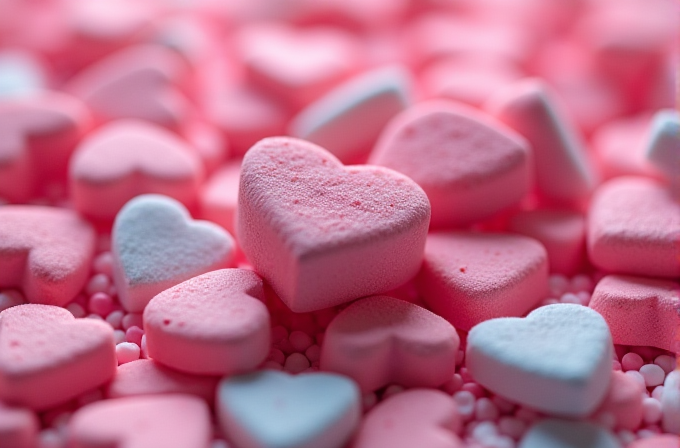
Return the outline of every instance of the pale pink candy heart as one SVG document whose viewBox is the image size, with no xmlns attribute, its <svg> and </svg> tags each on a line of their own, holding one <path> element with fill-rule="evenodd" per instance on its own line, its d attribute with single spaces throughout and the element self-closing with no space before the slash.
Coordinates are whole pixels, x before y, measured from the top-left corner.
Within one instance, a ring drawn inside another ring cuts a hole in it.
<svg viewBox="0 0 680 448">
<path fill-rule="evenodd" d="M 63 308 L 47 305 L 28 304 L 12 307 L 0 313 L 0 401 L 28 407 L 40 411 L 65 403 L 81 394 L 104 384 L 114 376 L 117 365 L 113 329 L 107 323 L 90 319 L 75 319 L 71 313 Z"/>
<path fill-rule="evenodd" d="M 237 44 L 250 79 L 262 88 L 275 94 L 288 102 L 295 107 L 303 106 L 318 97 L 334 85 L 354 72 L 361 64 L 361 53 L 359 44 L 352 35 L 338 29 L 320 27 L 301 30 L 281 25 L 260 24 L 244 28 L 237 37 Z"/>
<path fill-rule="evenodd" d="M 261 140 L 245 156 L 242 167 L 237 218 L 237 234 L 243 251 L 258 273 L 264 277 L 283 301 L 296 313 L 318 310 L 366 296 L 394 289 L 412 278 L 420 267 L 430 214 L 430 207 L 425 193 L 409 178 L 386 168 L 366 166 L 344 166 L 330 153 L 311 143 L 291 138 L 279 137 Z"/>
<path fill-rule="evenodd" d="M 84 105 L 75 98 L 57 92 L 45 92 L 28 97 L 0 102 L 0 173 L 0 197 L 13 202 L 24 202 L 33 196 L 46 181 L 63 181 L 66 177 L 68 161 L 76 144 L 90 123 L 90 116 Z"/>
<path fill-rule="evenodd" d="M 228 375 L 247 372 L 254 369 L 266 359 L 270 349 L 270 324 L 269 313 L 264 302 L 264 286 L 259 276 L 252 271 L 239 269 L 227 269 L 210 272 L 193 278 L 164 291 L 154 297 L 144 310 L 144 324 L 148 354 L 153 360 L 182 372 L 207 375 Z"/>
<path fill-rule="evenodd" d="M 233 234 L 235 233 L 235 220 L 238 201 L 238 191 L 240 179 L 240 171 L 241 165 L 240 161 L 235 161 L 222 166 L 218 171 L 214 173 L 202 188 L 200 194 L 200 199 L 201 218 L 217 223 Z"/>
<path fill-rule="evenodd" d="M 95 251 L 96 237 L 94 228 L 74 212 L 69 210 L 38 206 L 13 205 L 0 207 L 0 288 L 20 287 L 29 302 L 56 305 L 64 305 L 74 298 L 82 288 L 89 275 L 91 261 Z"/>
<path fill-rule="evenodd" d="M 589 307 L 601 314 L 609 324 L 614 344 L 640 346 L 650 346 L 672 351 L 677 340 L 680 327 L 680 283 L 674 281 L 641 277 L 611 275 L 603 278 L 597 285 L 590 300 Z"/>
<path fill-rule="evenodd" d="M 199 157 L 187 143 L 168 131 L 152 124 L 136 120 L 126 120 L 115 122 L 98 129 L 80 144 L 73 156 L 70 165 L 70 181 L 72 196 L 77 210 L 90 217 L 105 220 L 113 219 L 126 202 L 138 195 L 149 193 L 162 194 L 173 198 L 190 208 L 195 205 L 200 185 L 205 175 L 204 167 Z"/>
<path fill-rule="evenodd" d="M 657 277 L 677 278 L 680 274 L 680 259 L 678 255 L 680 236 L 680 203 L 674 199 L 672 189 L 658 181 L 641 177 L 619 177 L 609 181 L 598 188 L 593 196 L 588 214 L 587 231 L 588 254 L 592 263 L 598 268 L 613 273 Z"/>
<path fill-rule="evenodd" d="M 438 387 L 450 379 L 455 372 L 455 361 L 459 346 L 459 338 L 454 327 L 443 318 L 415 304 L 385 296 L 373 296 L 355 302 L 335 317 L 328 327 L 324 337 L 320 365 L 323 370 L 337 372 L 353 378 L 364 392 L 370 392 L 390 384 L 396 384 L 408 387 Z"/>
<path fill-rule="evenodd" d="M 37 440 L 40 427 L 39 419 L 35 413 L 27 409 L 10 407 L 0 404 L 0 446 L 10 448 L 33 448 L 37 446 Z"/>
<path fill-rule="evenodd" d="M 104 58 L 82 71 L 65 86 L 66 91 L 83 100 L 91 109 L 97 121 L 102 122 L 123 118 L 135 118 L 144 120 L 173 129 L 178 129 L 188 114 L 187 101 L 177 88 L 184 80 L 187 68 L 179 55 L 166 48 L 156 45 L 139 45 L 126 48 Z"/>
<path fill-rule="evenodd" d="M 370 411 L 363 421 L 354 439 L 353 448 L 412 448 L 418 446 L 430 448 L 459 448 L 464 445 L 457 435 L 462 425 L 462 421 L 454 401 L 450 396 L 438 390 L 422 389 L 413 389 L 395 395 L 382 402 Z"/>
<path fill-rule="evenodd" d="M 68 425 L 69 448 L 96 448 L 109 447 L 134 448 L 209 448 L 211 439 L 210 412 L 208 406 L 199 397 L 177 394 L 165 396 L 131 397 L 97 402 L 81 408 L 73 416 Z"/>
<path fill-rule="evenodd" d="M 142 312 L 150 300 L 156 295 L 167 289 L 193 277 L 229 266 L 234 255 L 234 241 L 230 234 L 216 224 L 205 221 L 193 221 L 186 208 L 178 202 L 165 196 L 157 195 L 143 195 L 135 198 L 126 204 L 117 216 L 112 230 L 112 251 L 114 258 L 113 276 L 121 304 L 129 312 Z"/>
</svg>

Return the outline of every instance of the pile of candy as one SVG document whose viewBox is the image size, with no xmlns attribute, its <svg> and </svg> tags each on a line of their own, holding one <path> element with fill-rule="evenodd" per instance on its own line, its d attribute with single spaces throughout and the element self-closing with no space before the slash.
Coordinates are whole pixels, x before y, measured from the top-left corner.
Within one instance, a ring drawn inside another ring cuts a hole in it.
<svg viewBox="0 0 680 448">
<path fill-rule="evenodd" d="M 680 114 L 674 108 L 680 10 L 674 0 L 27 0 L 0 0 L 0 448 L 680 448 L 680 265 Z"/>
</svg>

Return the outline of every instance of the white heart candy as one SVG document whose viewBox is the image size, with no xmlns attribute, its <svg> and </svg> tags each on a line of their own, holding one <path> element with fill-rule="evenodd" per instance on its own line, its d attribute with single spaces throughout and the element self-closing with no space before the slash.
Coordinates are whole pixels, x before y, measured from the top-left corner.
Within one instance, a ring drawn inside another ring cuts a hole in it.
<svg viewBox="0 0 680 448">
<path fill-rule="evenodd" d="M 614 435 L 605 429 L 588 422 L 579 422 L 551 419 L 547 419 L 539 422 L 530 428 L 519 443 L 518 448 L 621 448 L 621 445 Z"/>
<path fill-rule="evenodd" d="M 612 341 L 610 332 L 605 320 L 600 314 L 586 307 L 572 304 L 555 304 L 536 309 L 525 318 L 501 318 L 485 321 L 472 328 L 468 335 L 466 359 L 468 371 L 476 381 L 493 392 L 521 404 L 549 414 L 576 417 L 586 416 L 596 408 L 605 397 L 611 377 Z"/>
</svg>

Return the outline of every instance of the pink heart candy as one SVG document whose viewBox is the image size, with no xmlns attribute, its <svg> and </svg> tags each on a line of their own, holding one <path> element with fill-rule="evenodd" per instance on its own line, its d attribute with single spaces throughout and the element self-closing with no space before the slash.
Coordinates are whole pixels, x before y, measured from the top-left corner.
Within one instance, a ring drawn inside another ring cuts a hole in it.
<svg viewBox="0 0 680 448">
<path fill-rule="evenodd" d="M 91 260 L 94 254 L 96 236 L 93 227 L 74 212 L 68 210 L 38 206 L 15 205 L 0 207 L 0 288 L 21 287 L 29 302 L 56 305 L 64 305 L 74 298 L 82 288 L 89 274 Z"/>
<path fill-rule="evenodd" d="M 47 305 L 27 304 L 13 307 L 0 313 L 0 400 L 38 410 L 43 410 L 66 402 L 85 392 L 103 385 L 114 376 L 117 365 L 113 329 L 106 323 L 90 319 L 75 319 L 71 313 L 63 308 Z"/>
<path fill-rule="evenodd" d="M 263 282 L 254 272 L 240 269 L 226 269 L 211 272 L 191 279 L 164 291 L 153 298 L 144 311 L 144 325 L 149 356 L 158 362 L 183 372 L 208 375 L 227 375 L 246 372 L 254 369 L 265 360 L 270 348 L 270 324 L 269 313 L 264 303 Z"/>
<path fill-rule="evenodd" d="M 110 124 L 98 130 L 81 143 L 74 154 L 70 166 L 70 180 L 73 200 L 77 209 L 82 213 L 93 218 L 105 220 L 113 219 L 124 204 L 135 196 L 147 193 L 161 194 L 174 198 L 190 208 L 195 205 L 199 187 L 205 175 L 201 160 L 186 143 L 168 131 L 152 124 L 134 120 L 125 120 Z"/>
<path fill-rule="evenodd" d="M 68 424 L 69 447 L 78 448 L 124 447 L 129 448 L 206 448 L 210 447 L 211 433 L 210 412 L 208 406 L 200 399 L 193 396 L 177 394 L 168 396 L 131 397 L 97 402 L 84 407 L 75 413 Z"/>
<path fill-rule="evenodd" d="M 0 132 L 2 136 L 0 143 L 0 197 L 13 202 L 25 202 L 33 196 L 46 181 L 63 181 L 66 176 L 68 161 L 75 146 L 90 122 L 90 116 L 82 103 L 76 99 L 64 94 L 53 92 L 44 92 L 30 97 L 4 101 L 0 105 Z"/>
<path fill-rule="evenodd" d="M 261 140 L 245 156 L 242 167 L 237 218 L 237 233 L 242 249 L 259 274 L 265 278 L 288 307 L 296 312 L 319 310 L 364 296 L 387 291 L 401 285 L 414 276 L 420 266 L 430 213 L 429 203 L 425 194 L 412 180 L 388 169 L 368 166 L 344 166 L 330 153 L 311 143 L 291 138 L 279 137 Z"/>
<path fill-rule="evenodd" d="M 437 387 L 450 380 L 455 372 L 455 361 L 460 341 L 454 327 L 441 317 L 425 309 L 411 303 L 385 296 L 374 296 L 357 301 L 341 312 L 329 325 L 324 337 L 320 365 L 323 370 L 337 372 L 353 378 L 364 392 L 369 392 L 394 383 L 407 387 Z"/>
<path fill-rule="evenodd" d="M 369 412 L 362 422 L 354 441 L 353 448 L 410 448 L 418 446 L 430 448 L 461 448 L 463 444 L 458 435 L 462 422 L 454 401 L 446 394 L 438 390 L 420 389 L 413 389 L 395 395 L 382 402 Z"/>
</svg>

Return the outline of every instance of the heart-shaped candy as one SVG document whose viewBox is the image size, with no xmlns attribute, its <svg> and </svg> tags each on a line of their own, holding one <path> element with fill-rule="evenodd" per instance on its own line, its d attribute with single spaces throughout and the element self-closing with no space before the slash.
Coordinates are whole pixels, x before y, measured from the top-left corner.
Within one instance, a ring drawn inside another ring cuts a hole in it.
<svg viewBox="0 0 680 448">
<path fill-rule="evenodd" d="M 84 105 L 76 99 L 64 94 L 53 92 L 44 92 L 24 98 L 8 100 L 0 103 L 0 133 L 3 137 L 0 141 L 0 197 L 13 202 L 25 202 L 35 194 L 46 181 L 63 181 L 66 177 L 68 161 L 75 146 L 89 124 L 90 117 Z"/>
<path fill-rule="evenodd" d="M 372 409 L 364 419 L 360 428 L 354 439 L 353 448 L 412 448 L 418 446 L 430 448 L 459 448 L 464 445 L 457 435 L 460 429 L 462 422 L 455 403 L 450 396 L 438 390 L 424 389 L 413 389 L 395 395 L 382 402 Z"/>
<path fill-rule="evenodd" d="M 589 306 L 603 316 L 611 329 L 614 344 L 640 346 L 650 346 L 672 351 L 680 324 L 680 284 L 674 281 L 627 276 L 610 275 L 603 278 L 597 285 L 593 293 Z"/>
<path fill-rule="evenodd" d="M 463 226 L 488 217 L 499 211 L 516 203 L 528 192 L 531 184 L 530 157 L 529 146 L 523 138 L 490 117 L 468 106 L 450 101 L 434 101 L 415 105 L 394 118 L 383 132 L 370 157 L 370 162 L 393 169 L 410 177 L 424 189 L 432 205 L 432 227 L 447 228 Z"/>
<path fill-rule="evenodd" d="M 180 203 L 170 198 L 158 195 L 143 195 L 135 198 L 126 204 L 116 217 L 112 234 L 112 250 L 114 257 L 114 279 L 121 303 L 125 309 L 131 312 L 141 312 L 153 296 L 192 277 L 228 266 L 233 256 L 234 242 L 230 234 L 217 225 L 206 221 L 193 221 L 188 212 Z"/>
<path fill-rule="evenodd" d="M 253 370 L 265 360 L 270 350 L 270 324 L 269 313 L 264 302 L 264 286 L 259 276 L 252 271 L 240 269 L 225 269 L 211 272 L 193 278 L 164 291 L 154 297 L 145 309 L 143 314 L 148 354 L 156 361 L 183 372 L 208 375 L 229 375 Z"/>
<path fill-rule="evenodd" d="M 250 374 L 225 378 L 218 387 L 217 411 L 221 428 L 237 448 L 341 448 L 358 426 L 361 414 L 360 396 L 357 386 L 350 380 L 342 376 L 328 373 L 312 373 L 293 376 L 277 371 L 265 370 Z"/>
<path fill-rule="evenodd" d="M 36 414 L 28 409 L 10 407 L 0 404 L 0 446 L 10 448 L 32 448 L 38 445 L 37 441 L 40 428 L 40 423 Z"/>
<path fill-rule="evenodd" d="M 28 407 L 40 411 L 66 402 L 85 392 L 103 385 L 114 376 L 117 365 L 113 329 L 106 323 L 90 319 L 75 319 L 67 309 L 53 306 L 36 304 L 14 306 L 0 313 L 0 401 Z"/>
<path fill-rule="evenodd" d="M 103 220 L 111 220 L 127 201 L 140 194 L 153 193 L 170 196 L 191 209 L 195 204 L 199 188 L 204 178 L 204 168 L 200 159 L 186 143 L 168 131 L 152 124 L 133 120 L 117 121 L 103 127 L 92 134 L 79 145 L 70 163 L 70 182 L 73 199 L 77 210 L 90 217 Z"/>
<path fill-rule="evenodd" d="M 455 361 L 460 341 L 455 329 L 449 322 L 437 315 L 412 303 L 385 296 L 373 296 L 356 301 L 336 316 L 329 325 L 324 337 L 320 365 L 323 370 L 337 372 L 353 378 L 364 392 L 370 392 L 394 383 L 407 387 L 437 387 L 450 380 L 455 372 Z"/>
<path fill-rule="evenodd" d="M 269 282 L 282 300 L 295 312 L 313 311 L 396 288 L 414 276 L 420 267 L 429 220 L 430 208 L 426 195 L 413 181 L 402 175 L 382 167 L 356 166 L 345 167 L 330 153 L 311 143 L 291 138 L 278 137 L 261 140 L 245 156 L 242 167 L 237 218 L 237 232 L 240 245 L 257 272 Z"/>
<path fill-rule="evenodd" d="M 83 407 L 74 414 L 68 425 L 69 447 L 80 448 L 121 447 L 129 448 L 209 448 L 211 440 L 211 420 L 209 408 L 201 399 L 193 396 L 178 394 L 167 396 L 130 397 L 101 401 Z"/>
<path fill-rule="evenodd" d="M 588 422 L 580 422 L 564 420 L 550 419 L 545 419 L 532 426 L 525 434 L 519 444 L 517 448 L 622 448 L 621 444 L 613 434 L 604 428 Z"/>
<path fill-rule="evenodd" d="M 104 58 L 82 71 L 66 85 L 65 90 L 84 101 L 90 108 L 99 123 L 122 118 L 135 118 L 147 121 L 176 130 L 186 118 L 187 114 L 186 100 L 175 87 L 182 82 L 186 71 L 186 66 L 179 55 L 170 50 L 159 45 L 139 45 L 126 48 Z"/>
<path fill-rule="evenodd" d="M 89 274 L 91 261 L 95 251 L 96 237 L 95 231 L 89 223 L 70 210 L 39 206 L 13 205 L 0 207 L 0 288 L 20 287 L 29 302 L 56 305 L 64 305 L 74 298 L 82 288 Z"/>
<path fill-rule="evenodd" d="M 602 185 L 595 193 L 591 202 L 588 217 L 587 236 L 588 252 L 591 262 L 600 269 L 614 273 L 658 277 L 666 277 L 677 278 L 680 274 L 680 259 L 678 255 L 678 242 L 680 238 L 680 204 L 673 197 L 671 189 L 654 180 L 640 177 L 618 177 Z"/>
<path fill-rule="evenodd" d="M 584 306 L 572 304 L 555 304 L 536 309 L 525 318 L 499 318 L 486 321 L 475 326 L 468 334 L 466 360 L 468 371 L 478 383 L 495 393 L 518 403 L 549 414 L 573 417 L 583 417 L 595 410 L 605 397 L 611 378 L 612 340 L 606 321 L 596 312 Z"/>
<path fill-rule="evenodd" d="M 495 317 L 522 316 L 540 301 L 548 290 L 548 262 L 546 250 L 538 241 L 520 235 L 462 232 L 450 233 L 435 233 L 428 236 L 425 251 L 425 259 L 418 278 L 418 287 L 423 299 L 433 311 L 445 318 L 460 330 L 468 331 L 476 324 Z"/>
</svg>

